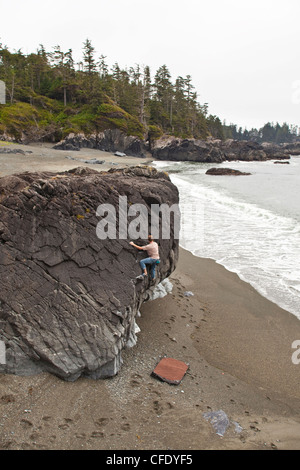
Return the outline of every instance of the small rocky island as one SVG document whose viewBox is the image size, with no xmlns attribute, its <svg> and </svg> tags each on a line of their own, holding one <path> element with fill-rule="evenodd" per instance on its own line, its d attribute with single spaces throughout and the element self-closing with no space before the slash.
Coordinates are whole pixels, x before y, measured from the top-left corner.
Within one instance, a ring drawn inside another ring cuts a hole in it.
<svg viewBox="0 0 300 470">
<path fill-rule="evenodd" d="M 227 168 L 212 168 L 206 171 L 207 176 L 208 175 L 218 175 L 216 176 L 223 175 L 234 176 L 251 175 L 251 173 L 243 172 L 242 172 L 238 170 Z"/>
</svg>

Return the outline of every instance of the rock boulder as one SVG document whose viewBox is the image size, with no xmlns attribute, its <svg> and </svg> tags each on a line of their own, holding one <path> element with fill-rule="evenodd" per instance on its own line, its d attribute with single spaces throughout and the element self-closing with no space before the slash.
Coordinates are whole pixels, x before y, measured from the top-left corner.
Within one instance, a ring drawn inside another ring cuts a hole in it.
<svg viewBox="0 0 300 470">
<path fill-rule="evenodd" d="M 251 175 L 251 173 L 243 172 L 241 172 L 241 171 L 228 168 L 212 168 L 206 171 L 207 176 L 208 175 L 225 175 L 234 176 L 247 175 Z"/>
<path fill-rule="evenodd" d="M 129 156 L 140 157 L 144 157 L 146 152 L 144 143 L 137 137 L 133 136 L 129 136 L 117 129 L 107 129 L 105 131 L 87 136 L 83 134 L 77 134 L 71 133 L 62 141 L 55 144 L 53 148 L 59 150 L 78 151 L 82 148 L 88 148 L 111 152 L 118 152 L 123 153 Z"/>
<path fill-rule="evenodd" d="M 137 283 L 135 279 L 140 273 L 139 261 L 143 255 L 129 244 L 129 239 L 99 239 L 96 230 L 99 219 L 96 212 L 99 205 L 106 203 L 116 208 L 116 218 L 119 223 L 118 207 L 120 195 L 127 196 L 127 209 L 136 203 L 144 204 L 149 214 L 152 203 L 178 204 L 178 191 L 166 174 L 147 167 L 136 167 L 123 170 L 112 170 L 102 173 L 86 168 L 80 168 L 62 173 L 26 173 L 0 178 L 0 339 L 6 346 L 6 363 L 0 365 L 0 372 L 27 375 L 47 371 L 72 382 L 82 375 L 96 379 L 115 375 L 121 367 L 122 360 L 121 355 L 122 349 L 135 343 L 135 320 L 142 303 L 147 300 L 157 285 L 169 276 L 176 267 L 178 256 L 178 241 L 174 236 L 172 223 L 170 239 L 159 238 L 161 260 L 155 281 L 147 280 Z"/>
<path fill-rule="evenodd" d="M 219 143 L 221 151 L 224 153 L 224 156 L 227 161 L 235 160 L 246 161 L 262 161 L 267 160 L 267 155 L 263 147 L 259 143 L 250 141 L 240 141 L 229 139 Z"/>
<path fill-rule="evenodd" d="M 153 143 L 152 152 L 153 157 L 159 160 L 180 161 L 209 162 L 217 162 L 219 163 L 225 160 L 224 154 L 223 153 L 218 146 L 209 141 L 198 140 L 194 139 L 178 139 L 170 137 L 171 138 L 162 138 Z"/>
</svg>

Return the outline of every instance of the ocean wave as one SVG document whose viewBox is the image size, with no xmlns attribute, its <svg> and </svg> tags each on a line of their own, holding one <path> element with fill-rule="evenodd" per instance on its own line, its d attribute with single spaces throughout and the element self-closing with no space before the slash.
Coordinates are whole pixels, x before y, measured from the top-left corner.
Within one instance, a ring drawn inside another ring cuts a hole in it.
<svg viewBox="0 0 300 470">
<path fill-rule="evenodd" d="M 214 259 L 227 269 L 239 275 L 241 279 L 249 283 L 259 292 L 267 298 L 300 318 L 299 306 L 300 302 L 300 293 L 295 282 L 300 280 L 300 223 L 292 217 L 287 217 L 249 202 L 238 199 L 230 195 L 222 188 L 217 189 L 198 183 L 195 176 L 172 174 L 171 179 L 177 186 L 179 190 L 182 219 L 180 245 L 197 256 Z M 291 287 L 291 272 L 294 281 Z"/>
</svg>

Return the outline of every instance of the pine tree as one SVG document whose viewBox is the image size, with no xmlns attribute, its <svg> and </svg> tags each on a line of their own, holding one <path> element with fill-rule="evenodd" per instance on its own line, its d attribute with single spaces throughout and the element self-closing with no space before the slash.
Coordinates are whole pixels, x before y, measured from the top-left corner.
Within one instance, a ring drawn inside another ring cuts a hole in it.
<svg viewBox="0 0 300 470">
<path fill-rule="evenodd" d="M 85 73 L 83 83 L 83 85 L 85 88 L 86 101 L 96 106 L 101 100 L 101 90 L 99 78 L 99 75 L 97 71 L 97 63 L 95 57 L 95 49 L 89 39 L 86 39 L 83 45 L 83 70 Z"/>
<path fill-rule="evenodd" d="M 53 62 L 54 72 L 55 70 L 56 74 L 60 81 L 58 88 L 62 87 L 63 93 L 64 106 L 67 107 L 67 95 L 68 87 L 70 87 L 72 83 L 72 79 L 74 76 L 74 61 L 72 55 L 72 51 L 70 48 L 65 54 L 61 49 L 59 45 L 54 48 L 54 52 L 50 55 Z"/>
<path fill-rule="evenodd" d="M 83 58 L 84 70 L 90 75 L 91 75 L 96 71 L 95 50 L 90 40 L 88 39 L 87 38 L 83 45 Z"/>
<path fill-rule="evenodd" d="M 168 132 L 172 130 L 173 112 L 173 94 L 174 96 L 173 86 L 171 82 L 171 76 L 169 71 L 166 65 L 162 65 L 157 71 L 154 78 L 153 90 L 154 90 L 152 103 L 151 110 L 151 119 L 154 124 L 160 123 L 164 131 Z"/>
</svg>

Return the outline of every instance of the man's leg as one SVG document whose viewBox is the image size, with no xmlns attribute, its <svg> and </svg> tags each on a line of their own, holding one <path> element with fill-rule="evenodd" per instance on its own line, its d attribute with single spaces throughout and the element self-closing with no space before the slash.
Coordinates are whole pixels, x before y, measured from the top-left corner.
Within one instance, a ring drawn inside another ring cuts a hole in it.
<svg viewBox="0 0 300 470">
<path fill-rule="evenodd" d="M 140 261 L 140 266 L 143 271 L 143 273 L 146 277 L 148 273 L 147 274 L 147 269 L 146 265 L 149 264 L 151 264 L 152 258 L 146 258 Z"/>
<path fill-rule="evenodd" d="M 156 260 L 154 260 L 151 265 L 150 273 L 151 277 L 151 279 L 155 279 L 156 269 L 156 264 L 157 264 Z"/>
</svg>

